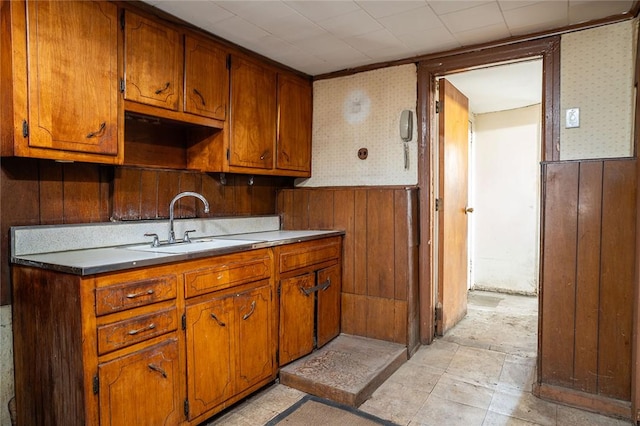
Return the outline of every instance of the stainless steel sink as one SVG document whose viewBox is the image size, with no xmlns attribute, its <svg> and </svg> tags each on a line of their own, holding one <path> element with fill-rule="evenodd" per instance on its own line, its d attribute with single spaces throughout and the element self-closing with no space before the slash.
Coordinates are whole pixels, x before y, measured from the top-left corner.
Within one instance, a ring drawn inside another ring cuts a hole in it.
<svg viewBox="0 0 640 426">
<path fill-rule="evenodd" d="M 157 253 L 163 253 L 180 254 L 193 252 L 213 250 L 246 245 L 250 246 L 261 241 L 247 240 L 236 240 L 216 238 L 208 238 L 206 239 L 195 239 L 190 243 L 182 243 L 166 244 L 154 247 L 149 244 L 144 244 L 122 247 L 124 249 L 136 251 L 152 252 Z"/>
</svg>

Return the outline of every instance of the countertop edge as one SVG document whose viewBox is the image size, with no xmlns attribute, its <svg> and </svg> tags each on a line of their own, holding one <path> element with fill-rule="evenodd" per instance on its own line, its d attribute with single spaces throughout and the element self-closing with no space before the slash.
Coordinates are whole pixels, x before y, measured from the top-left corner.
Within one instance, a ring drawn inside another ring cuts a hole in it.
<svg viewBox="0 0 640 426">
<path fill-rule="evenodd" d="M 11 264 L 25 266 L 82 276 L 87 276 L 129 270 L 143 267 L 163 265 L 171 263 L 187 261 L 228 254 L 271 247 L 345 235 L 345 230 L 305 230 L 319 233 L 316 234 L 266 241 L 266 240 L 228 247 L 185 253 L 150 253 L 135 260 L 123 262 L 110 263 L 98 266 L 82 267 L 52 263 L 42 260 L 38 260 L 39 256 L 44 258 L 47 254 L 39 254 L 24 256 L 11 256 Z M 250 240 L 251 233 L 242 235 Z M 123 250 L 116 247 L 102 249 Z M 86 249 L 85 251 L 98 249 Z"/>
</svg>

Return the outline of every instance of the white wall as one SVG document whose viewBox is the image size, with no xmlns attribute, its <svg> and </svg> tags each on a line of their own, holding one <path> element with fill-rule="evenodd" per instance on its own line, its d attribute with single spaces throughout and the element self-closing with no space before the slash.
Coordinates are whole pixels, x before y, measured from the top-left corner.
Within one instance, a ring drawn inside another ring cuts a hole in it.
<svg viewBox="0 0 640 426">
<path fill-rule="evenodd" d="M 312 175 L 310 179 L 296 181 L 297 186 L 313 186 L 412 185 L 417 184 L 417 130 L 415 113 L 417 101 L 417 77 L 415 64 L 410 64 L 360 73 L 349 76 L 314 82 Z M 409 152 L 409 169 L 404 169 L 404 147 L 399 135 L 399 121 L 401 112 L 406 109 L 412 110 L 414 119 L 413 138 L 408 144 Z M 360 160 L 357 155 L 358 149 L 365 147 L 369 154 L 367 160 Z"/>
<path fill-rule="evenodd" d="M 561 39 L 561 141 L 560 156 L 561 160 L 623 157 L 632 155 L 632 141 L 634 92 L 633 88 L 638 19 L 627 21 L 563 35 Z M 579 107 L 580 128 L 564 128 L 565 109 Z"/>
<path fill-rule="evenodd" d="M 475 137 L 474 144 L 475 158 L 472 178 L 473 192 L 472 260 L 472 288 L 493 290 L 521 294 L 537 294 L 538 283 L 539 209 L 539 167 L 541 144 L 541 106 L 539 104 L 518 109 L 475 115 Z"/>
</svg>

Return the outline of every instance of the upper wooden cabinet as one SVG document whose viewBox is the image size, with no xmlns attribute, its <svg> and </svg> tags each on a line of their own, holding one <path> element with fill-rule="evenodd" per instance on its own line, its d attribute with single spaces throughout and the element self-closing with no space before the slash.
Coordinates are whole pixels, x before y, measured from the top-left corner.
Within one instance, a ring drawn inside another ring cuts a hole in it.
<svg viewBox="0 0 640 426">
<path fill-rule="evenodd" d="M 182 87 L 182 53 L 181 38 L 179 32 L 165 24 L 142 17 L 126 10 L 124 27 L 125 37 L 125 99 L 150 105 L 177 111 L 179 106 L 180 94 Z"/>
<path fill-rule="evenodd" d="M 220 120 L 225 120 L 227 115 L 227 108 L 229 97 L 229 87 L 228 52 L 215 43 L 207 40 L 185 35 L 185 76 L 184 111 Z"/>
<path fill-rule="evenodd" d="M 311 162 L 311 130 L 312 90 L 310 81 L 289 73 L 279 72 L 270 66 L 234 55 L 231 60 L 231 107 L 229 129 L 228 171 L 244 173 L 283 175 L 306 177 L 310 176 Z"/>
<path fill-rule="evenodd" d="M 274 161 L 274 145 L 276 134 L 276 93 L 277 75 L 275 71 L 259 63 L 237 56 L 233 56 L 231 62 L 231 114 L 228 162 L 231 167 L 236 166 L 257 169 L 273 169 Z"/>
<path fill-rule="evenodd" d="M 309 81 L 290 74 L 278 73 L 278 113 L 276 169 L 298 171 L 310 174 L 311 168 L 311 134 L 312 112 L 312 87 Z"/>
<path fill-rule="evenodd" d="M 121 99 L 118 87 L 119 65 L 119 46 L 118 9 L 114 3 L 89 1 L 31 1 L 3 3 L 2 14 L 3 24 L 10 22 L 10 30 L 2 31 L 3 68 L 0 86 L 2 90 L 2 154 L 30 157 L 118 164 L 122 161 L 122 118 Z"/>
</svg>

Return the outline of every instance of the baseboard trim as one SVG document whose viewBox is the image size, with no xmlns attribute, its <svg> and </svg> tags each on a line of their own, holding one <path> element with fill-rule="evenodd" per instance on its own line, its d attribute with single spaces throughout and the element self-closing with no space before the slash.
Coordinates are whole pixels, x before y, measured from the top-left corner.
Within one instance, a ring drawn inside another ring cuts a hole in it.
<svg viewBox="0 0 640 426">
<path fill-rule="evenodd" d="M 532 393 L 539 398 L 571 406 L 604 415 L 616 417 L 634 421 L 632 414 L 631 402 L 601 396 L 563 387 L 546 384 L 536 384 L 533 385 Z"/>
</svg>

